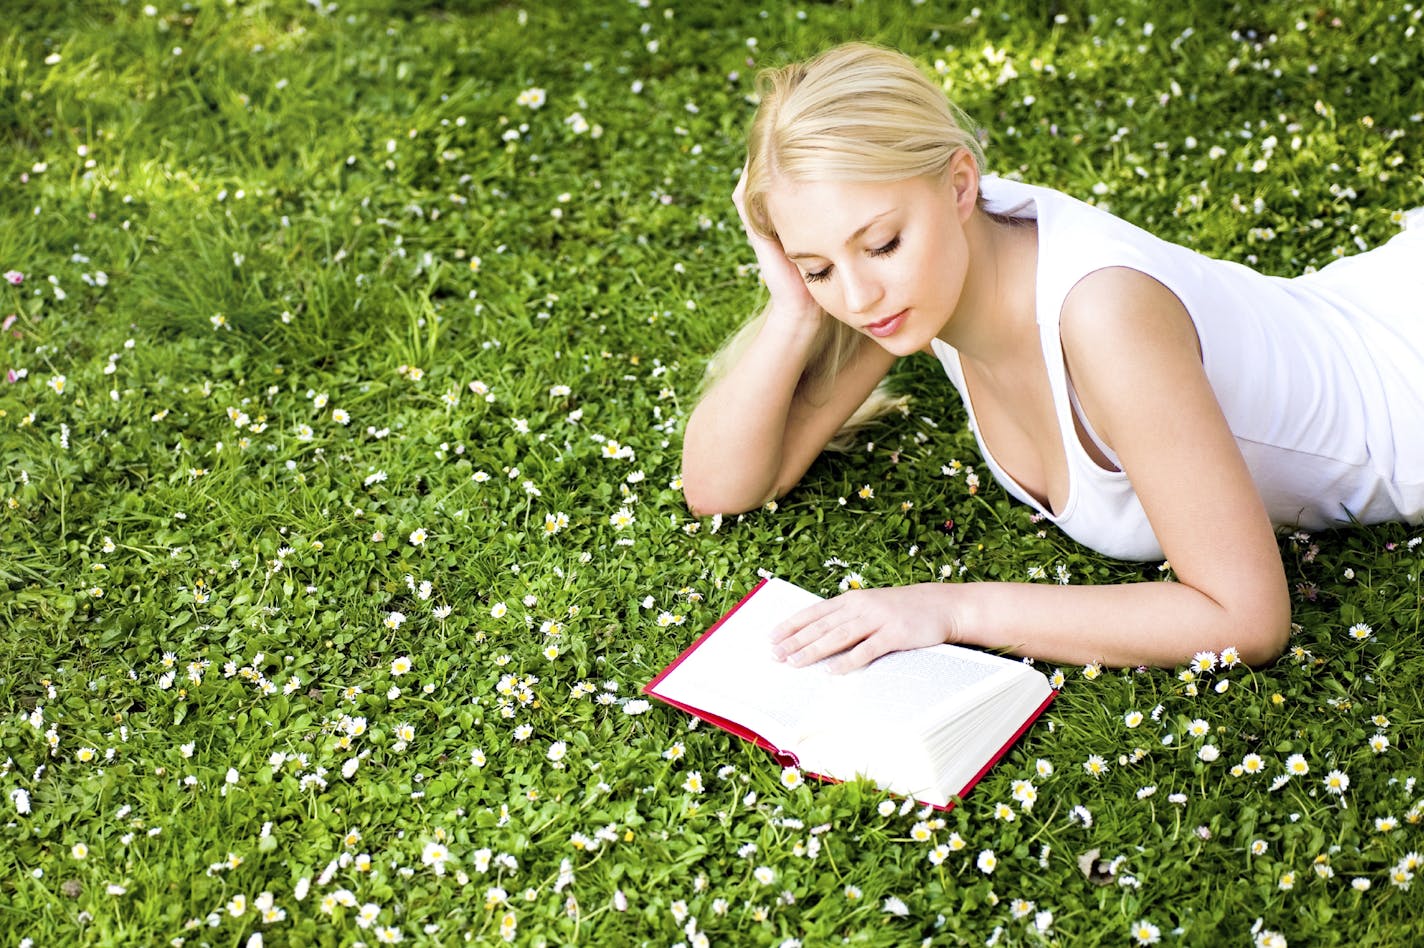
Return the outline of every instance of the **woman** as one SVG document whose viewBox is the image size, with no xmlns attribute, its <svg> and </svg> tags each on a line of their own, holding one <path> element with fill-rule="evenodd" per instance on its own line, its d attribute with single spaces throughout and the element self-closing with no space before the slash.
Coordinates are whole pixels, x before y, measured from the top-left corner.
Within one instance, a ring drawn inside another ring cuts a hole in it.
<svg viewBox="0 0 1424 948">
<path fill-rule="evenodd" d="M 1175 666 L 1199 651 L 1235 646 L 1247 662 L 1266 663 L 1281 653 L 1289 633 L 1291 606 L 1273 527 L 1424 519 L 1424 234 L 1408 230 L 1383 247 L 1293 280 L 1270 277 L 1166 243 L 1110 215 L 1052 190 L 981 176 L 982 154 L 961 118 L 906 56 L 855 43 L 763 76 L 763 98 L 749 135 L 748 160 L 734 197 L 770 293 L 770 303 L 713 364 L 712 380 L 685 427 L 684 480 L 687 503 L 698 514 L 749 510 L 790 489 L 839 430 L 876 408 L 877 387 L 896 359 L 923 350 L 937 357 L 960 393 L 988 467 L 1005 487 L 1087 546 L 1122 559 L 1169 559 L 1179 581 L 1083 587 L 1009 583 L 929 584 L 849 592 L 809 608 L 772 632 L 773 652 L 796 666 L 833 656 L 832 669 L 849 670 L 890 651 L 950 641 L 1065 662 Z"/>
</svg>

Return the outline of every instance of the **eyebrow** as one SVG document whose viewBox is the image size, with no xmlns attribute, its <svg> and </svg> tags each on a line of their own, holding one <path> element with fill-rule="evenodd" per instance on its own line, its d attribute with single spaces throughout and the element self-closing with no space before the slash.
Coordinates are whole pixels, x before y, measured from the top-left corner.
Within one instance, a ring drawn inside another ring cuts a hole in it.
<svg viewBox="0 0 1424 948">
<path fill-rule="evenodd" d="M 893 213 L 893 209 L 889 209 L 873 217 L 853 233 L 845 242 L 846 247 L 862 237 L 869 228 L 883 218 Z M 801 252 L 789 252 L 784 255 L 793 260 L 822 256 L 818 254 Z"/>
</svg>

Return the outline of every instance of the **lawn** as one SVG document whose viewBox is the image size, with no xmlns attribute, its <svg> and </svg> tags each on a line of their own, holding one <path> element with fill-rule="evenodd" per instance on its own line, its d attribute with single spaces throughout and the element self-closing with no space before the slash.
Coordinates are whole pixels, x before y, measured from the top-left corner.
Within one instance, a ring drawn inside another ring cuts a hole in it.
<svg viewBox="0 0 1424 948">
<path fill-rule="evenodd" d="M 1287 655 L 1264 669 L 1205 655 L 1196 669 L 1045 668 L 1063 687 L 1048 713 L 957 808 L 932 814 L 861 783 L 827 785 L 786 774 L 771 756 L 639 695 L 640 687 L 767 572 L 827 594 L 854 583 L 1172 581 L 1169 568 L 1108 562 L 1036 522 L 983 473 L 962 413 L 933 359 L 907 360 L 892 379 L 913 401 L 852 451 L 823 458 L 781 502 L 740 518 L 695 519 L 679 493 L 680 438 L 708 353 L 759 303 L 760 285 L 730 202 L 759 68 L 858 37 L 910 52 L 984 128 L 992 170 L 1079 194 L 1175 241 L 1286 276 L 1384 242 L 1424 198 L 1424 25 L 1418 1 L 1258 4 L 1030 3 L 467 2 L 98 0 L 24 5 L 0 26 L 0 318 L 0 581 L 0 942 L 6 945 L 515 944 L 545 945 L 1406 944 L 1420 939 L 1424 808 L 1424 533 L 1404 525 L 1280 537 L 1297 623 Z"/>
</svg>

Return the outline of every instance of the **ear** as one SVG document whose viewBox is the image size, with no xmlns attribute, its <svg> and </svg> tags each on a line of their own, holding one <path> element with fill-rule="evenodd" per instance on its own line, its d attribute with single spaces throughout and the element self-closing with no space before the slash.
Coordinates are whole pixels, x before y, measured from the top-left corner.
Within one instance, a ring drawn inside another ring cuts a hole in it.
<svg viewBox="0 0 1424 948">
<path fill-rule="evenodd" d="M 951 157 L 945 171 L 945 186 L 950 189 L 961 222 L 966 221 L 976 208 L 978 199 L 980 174 L 977 163 L 968 148 L 960 148 Z"/>
</svg>

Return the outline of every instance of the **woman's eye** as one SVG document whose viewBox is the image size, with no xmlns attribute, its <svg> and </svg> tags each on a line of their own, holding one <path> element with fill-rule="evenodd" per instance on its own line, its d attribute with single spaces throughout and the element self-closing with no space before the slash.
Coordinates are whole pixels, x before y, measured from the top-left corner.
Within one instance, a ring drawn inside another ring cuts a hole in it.
<svg viewBox="0 0 1424 948">
<path fill-rule="evenodd" d="M 869 251 L 869 255 L 873 257 L 886 256 L 895 252 L 900 247 L 900 236 L 897 235 L 880 247 L 874 248 Z"/>
<path fill-rule="evenodd" d="M 824 281 L 830 278 L 831 269 L 829 266 L 818 271 L 805 273 L 804 278 L 807 283 L 815 283 Z"/>
</svg>

